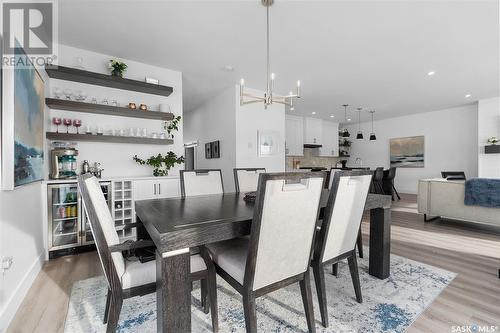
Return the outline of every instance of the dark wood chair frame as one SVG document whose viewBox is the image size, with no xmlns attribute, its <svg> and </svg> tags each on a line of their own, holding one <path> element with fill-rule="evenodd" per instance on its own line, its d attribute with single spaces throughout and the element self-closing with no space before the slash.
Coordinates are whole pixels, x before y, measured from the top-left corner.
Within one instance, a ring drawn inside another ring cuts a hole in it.
<svg viewBox="0 0 500 333">
<path fill-rule="evenodd" d="M 354 288 L 357 302 L 362 303 L 362 298 L 357 261 L 355 248 L 327 261 L 323 262 L 325 251 L 327 237 L 331 223 L 331 218 L 336 200 L 339 183 L 341 177 L 350 176 L 374 175 L 372 171 L 342 171 L 335 174 L 327 205 L 325 209 L 323 222 L 317 236 L 315 250 L 311 264 L 313 269 L 314 277 L 320 308 L 321 319 L 323 327 L 328 327 L 327 299 L 326 294 L 324 266 L 332 264 L 335 276 L 339 261 L 347 259 Z M 363 247 L 359 245 L 359 236 L 356 244 L 358 249 Z M 366 197 L 360 199 L 366 201 Z"/>
<path fill-rule="evenodd" d="M 237 193 L 240 193 L 239 183 L 238 179 L 237 172 L 241 170 L 248 171 L 256 171 L 263 170 L 265 174 L 266 170 L 265 168 L 234 168 L 233 171 L 234 178 L 235 184 L 235 189 Z"/>
<path fill-rule="evenodd" d="M 194 172 L 197 174 L 207 174 L 210 172 L 219 172 L 220 174 L 221 183 L 222 187 L 222 191 L 224 192 L 224 185 L 223 180 L 222 173 L 221 169 L 197 169 L 193 170 L 180 170 L 180 175 L 181 195 L 183 197 L 185 197 L 185 191 L 184 174 L 185 172 L 190 173 Z"/>
<path fill-rule="evenodd" d="M 108 333 L 115 332 L 117 327 L 124 298 L 125 299 L 137 296 L 141 296 L 156 292 L 157 288 L 156 282 L 126 289 L 122 288 L 121 282 L 112 259 L 112 253 L 154 246 L 153 240 L 142 240 L 109 246 L 107 242 L 99 222 L 97 222 L 99 218 L 93 206 L 94 205 L 85 205 L 85 202 L 91 202 L 90 196 L 84 181 L 93 176 L 89 174 L 78 176 L 78 187 L 80 191 L 91 229 L 96 246 L 108 284 L 108 290 L 103 323 L 107 324 L 106 331 Z M 202 307 L 205 313 L 212 312 L 212 323 L 214 332 L 218 332 L 218 317 L 215 267 L 212 262 L 206 249 L 201 247 L 201 255 L 207 267 L 207 270 L 197 272 L 190 275 L 190 280 L 193 281 L 201 280 Z M 130 228 L 138 226 L 129 225 Z"/>
<path fill-rule="evenodd" d="M 244 281 L 243 286 L 215 263 L 218 274 L 243 296 L 243 303 L 245 319 L 246 332 L 251 333 L 256 333 L 257 329 L 256 306 L 255 299 L 269 293 L 280 289 L 297 282 L 299 283 L 309 332 L 313 333 L 316 332 L 310 280 L 309 268 L 303 273 L 288 278 L 256 290 L 253 290 L 257 254 L 260 231 L 266 186 L 267 180 L 279 180 L 283 179 L 287 182 L 297 183 L 304 179 L 321 177 L 325 181 L 325 174 L 321 172 L 299 173 L 268 173 L 262 174 L 259 178 L 259 182 L 255 205 L 254 214 L 251 227 L 250 241 L 248 255 L 245 268 Z M 314 238 L 311 247 L 311 258 L 314 247 Z M 316 219 L 316 221 L 319 215 L 319 208 Z"/>
</svg>

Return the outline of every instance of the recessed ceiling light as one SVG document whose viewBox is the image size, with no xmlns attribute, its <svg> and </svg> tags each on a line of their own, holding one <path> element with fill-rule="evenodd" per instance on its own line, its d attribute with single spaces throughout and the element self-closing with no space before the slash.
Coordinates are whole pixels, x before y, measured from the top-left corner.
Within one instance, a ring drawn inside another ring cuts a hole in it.
<svg viewBox="0 0 500 333">
<path fill-rule="evenodd" d="M 351 121 L 351 118 L 348 118 L 347 121 Z"/>
<path fill-rule="evenodd" d="M 434 71 L 430 71 L 426 74 L 429 76 L 431 76 L 435 75 L 436 72 Z"/>
<path fill-rule="evenodd" d="M 467 94 L 466 93 L 465 98 L 470 98 L 471 96 L 471 94 Z"/>
<path fill-rule="evenodd" d="M 317 113 L 313 111 L 312 114 L 315 115 Z"/>
<path fill-rule="evenodd" d="M 332 113 L 332 115 L 330 115 L 330 118 L 334 118 L 335 117 Z"/>
<path fill-rule="evenodd" d="M 234 67 L 231 65 L 226 65 L 222 68 L 226 71 L 234 71 Z"/>
</svg>

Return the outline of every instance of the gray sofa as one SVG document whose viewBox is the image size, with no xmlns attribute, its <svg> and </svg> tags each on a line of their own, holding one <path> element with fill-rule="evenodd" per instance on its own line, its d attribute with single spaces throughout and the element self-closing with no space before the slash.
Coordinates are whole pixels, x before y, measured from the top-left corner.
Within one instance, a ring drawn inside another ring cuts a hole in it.
<svg viewBox="0 0 500 333">
<path fill-rule="evenodd" d="M 446 218 L 500 226 L 500 209 L 496 208 L 489 208 L 478 206 L 469 206 L 464 204 L 465 181 L 459 180 L 452 180 L 448 181 L 442 178 L 426 179 L 419 180 L 418 189 L 418 209 L 419 213 L 423 213 L 426 220 L 430 217 L 442 217 Z"/>
</svg>

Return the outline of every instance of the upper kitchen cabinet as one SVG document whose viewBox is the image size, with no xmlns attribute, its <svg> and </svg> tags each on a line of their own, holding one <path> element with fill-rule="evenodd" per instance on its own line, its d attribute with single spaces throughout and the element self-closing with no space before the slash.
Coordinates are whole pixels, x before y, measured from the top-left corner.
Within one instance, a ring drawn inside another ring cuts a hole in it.
<svg viewBox="0 0 500 333">
<path fill-rule="evenodd" d="M 322 145 L 322 120 L 320 119 L 304 117 L 304 138 L 305 136 L 304 144 L 309 145 Z"/>
<path fill-rule="evenodd" d="M 285 139 L 286 141 L 285 145 L 286 145 L 285 151 L 287 156 L 303 156 L 304 133 L 303 122 L 303 118 L 301 117 L 286 115 Z"/>
<path fill-rule="evenodd" d="M 336 157 L 339 155 L 338 136 L 338 123 L 327 121 L 322 121 L 322 133 L 321 131 L 322 137 L 321 142 L 322 146 L 320 150 L 319 156 L 332 157 Z"/>
</svg>

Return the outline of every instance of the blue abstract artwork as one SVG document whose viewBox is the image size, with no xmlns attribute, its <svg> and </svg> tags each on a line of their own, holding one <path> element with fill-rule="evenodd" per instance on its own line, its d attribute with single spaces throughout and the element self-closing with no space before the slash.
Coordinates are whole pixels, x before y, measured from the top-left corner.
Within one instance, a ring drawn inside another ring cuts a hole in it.
<svg viewBox="0 0 500 333">
<path fill-rule="evenodd" d="M 14 186 L 18 186 L 41 180 L 43 179 L 43 122 L 44 100 L 44 83 L 39 73 L 32 65 L 26 66 L 27 62 L 23 61 L 23 66 L 17 66 L 14 70 Z M 16 59 L 27 59 L 21 47 L 16 47 Z"/>
</svg>

